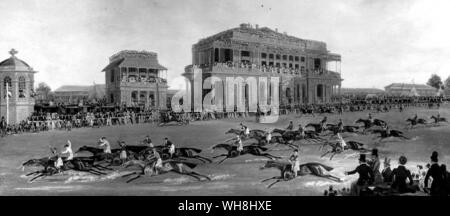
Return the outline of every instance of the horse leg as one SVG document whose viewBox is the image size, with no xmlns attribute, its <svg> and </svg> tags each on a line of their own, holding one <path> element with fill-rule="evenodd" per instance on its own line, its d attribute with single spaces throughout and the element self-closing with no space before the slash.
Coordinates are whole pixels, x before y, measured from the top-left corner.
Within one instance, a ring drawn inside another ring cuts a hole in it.
<svg viewBox="0 0 450 216">
<path fill-rule="evenodd" d="M 268 158 L 271 159 L 275 159 L 273 158 L 277 159 L 281 159 L 281 157 L 272 155 L 268 153 L 263 153 L 258 156 L 263 156 Z"/>
<path fill-rule="evenodd" d="M 112 171 L 113 169 L 103 166 L 99 165 L 93 165 L 93 167 L 98 168 L 105 170 L 109 170 Z"/>
<path fill-rule="evenodd" d="M 330 160 L 332 160 L 332 158 L 338 153 L 336 152 L 335 152 L 331 155 Z"/>
<path fill-rule="evenodd" d="M 321 158 L 325 156 L 330 153 L 332 152 L 328 151 L 326 152 L 322 155 L 321 154 Z"/>
<path fill-rule="evenodd" d="M 213 163 L 211 162 L 213 161 L 208 158 L 201 156 L 198 155 L 193 157 L 197 158 L 202 159 L 210 163 Z"/>
<path fill-rule="evenodd" d="M 229 155 L 226 154 L 223 154 L 215 156 L 212 158 L 225 157 Z"/>
<path fill-rule="evenodd" d="M 130 176 L 135 174 L 139 174 L 139 172 L 133 172 L 122 176 L 122 178 Z"/>
<path fill-rule="evenodd" d="M 229 158 L 227 157 L 226 157 L 219 162 L 217 163 L 220 164 L 226 160 L 227 159 Z"/>
<path fill-rule="evenodd" d="M 280 181 L 285 181 L 282 179 L 280 179 L 276 181 L 267 186 L 267 188 L 270 188 L 277 183 L 282 182 Z"/>
<path fill-rule="evenodd" d="M 135 177 L 131 178 L 130 179 L 126 181 L 126 183 L 130 183 L 130 182 L 135 180 L 141 177 L 143 175 L 139 174 Z"/>
<path fill-rule="evenodd" d="M 205 178 L 210 181 L 211 181 L 211 178 L 205 175 L 200 174 L 194 171 L 189 172 L 193 175 L 199 176 Z"/>
<path fill-rule="evenodd" d="M 262 180 L 261 183 L 264 182 L 274 179 L 280 179 L 280 177 L 278 176 L 274 176 L 276 177 L 272 177 L 267 179 Z"/>
<path fill-rule="evenodd" d="M 41 177 L 45 175 L 46 174 L 42 173 L 38 175 L 29 180 L 30 183 L 37 179 L 37 178 Z"/>
<path fill-rule="evenodd" d="M 32 172 L 25 175 L 26 176 L 34 175 L 35 174 L 40 172 L 42 171 L 34 171 L 36 172 Z"/>
</svg>

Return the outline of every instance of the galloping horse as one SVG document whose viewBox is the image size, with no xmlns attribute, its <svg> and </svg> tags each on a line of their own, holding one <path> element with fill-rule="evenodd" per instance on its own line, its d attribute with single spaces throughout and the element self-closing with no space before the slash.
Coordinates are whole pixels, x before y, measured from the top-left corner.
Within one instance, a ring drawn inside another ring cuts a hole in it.
<svg viewBox="0 0 450 216">
<path fill-rule="evenodd" d="M 275 184 L 282 181 L 287 181 L 291 180 L 295 178 L 292 167 L 291 163 L 283 161 L 277 161 L 271 160 L 266 162 L 264 166 L 260 168 L 261 170 L 269 168 L 274 168 L 278 169 L 281 173 L 281 175 L 266 179 L 261 182 L 265 182 L 271 180 L 277 180 L 266 187 L 268 188 L 272 187 Z M 337 182 L 342 182 L 339 178 L 332 175 L 327 172 L 333 170 L 333 168 L 323 164 L 315 162 L 311 162 L 309 163 L 301 164 L 298 173 L 297 171 L 297 176 L 303 176 L 309 174 L 328 179 Z"/>
<path fill-rule="evenodd" d="M 119 158 L 121 149 L 111 149 L 111 152 L 113 153 L 105 153 L 103 149 L 101 148 L 94 147 L 88 146 L 82 146 L 75 152 L 77 153 L 86 151 L 91 153 L 93 156 L 91 157 L 95 160 L 93 161 L 100 162 L 109 161 L 109 164 L 112 165 L 116 163 L 118 161 L 114 160 Z"/>
<path fill-rule="evenodd" d="M 275 156 L 268 153 L 263 153 L 260 151 L 267 151 L 268 149 L 264 147 L 257 145 L 250 145 L 244 146 L 242 151 L 241 152 L 237 151 L 237 146 L 232 145 L 223 143 L 216 145 L 212 147 L 213 151 L 216 149 L 221 148 L 225 149 L 228 153 L 215 156 L 215 157 L 212 158 L 225 157 L 224 159 L 219 162 L 219 164 L 226 160 L 227 159 L 231 158 L 235 158 L 242 155 L 249 154 L 256 156 L 260 156 L 270 158 L 268 159 L 280 158 L 282 157 Z"/>
<path fill-rule="evenodd" d="M 252 130 L 250 130 L 249 137 L 264 137 L 266 133 L 264 130 L 254 129 Z M 225 132 L 225 134 L 233 134 L 242 136 L 244 135 L 244 131 L 237 129 L 232 128 Z"/>
<path fill-rule="evenodd" d="M 320 156 L 322 157 L 326 156 L 328 154 L 333 154 L 330 156 L 330 160 L 337 154 L 343 153 L 344 151 L 349 150 L 353 150 L 362 153 L 368 152 L 369 150 L 363 147 L 365 145 L 364 144 L 359 142 L 353 141 L 347 141 L 346 144 L 348 145 L 344 146 L 344 149 L 340 148 L 340 146 L 339 142 L 327 142 L 323 144 L 321 148 L 326 147 L 324 146 L 329 145 L 331 148 L 331 150 L 329 150 L 322 155 Z"/>
<path fill-rule="evenodd" d="M 417 119 L 410 118 L 406 119 L 406 122 L 409 122 L 411 126 L 411 128 L 412 130 L 413 126 L 421 124 L 426 125 L 427 123 L 425 119 L 419 118 Z"/>
<path fill-rule="evenodd" d="M 201 177 L 205 178 L 210 181 L 211 180 L 208 176 L 200 174 L 192 170 L 197 166 L 197 164 L 172 160 L 167 160 L 162 163 L 162 168 L 158 169 L 158 175 L 167 173 L 172 172 L 183 175 L 187 175 L 195 178 L 200 181 Z M 141 177 L 146 174 L 152 175 L 156 173 L 154 172 L 156 161 L 147 161 L 135 160 L 131 160 L 123 164 L 124 167 L 127 168 L 131 166 L 137 166 L 141 170 L 134 172 L 121 176 L 126 177 L 133 175 L 137 175 L 126 181 L 128 183 Z"/>
<path fill-rule="evenodd" d="M 380 134 L 379 137 L 380 138 L 379 140 L 380 142 L 384 139 L 391 137 L 395 137 L 407 140 L 411 139 L 407 137 L 402 134 L 404 133 L 398 130 L 390 130 L 390 131 L 389 135 L 386 130 L 382 130 L 378 129 L 376 130 L 370 131 L 374 134 Z"/>
<path fill-rule="evenodd" d="M 84 172 L 88 172 L 95 175 L 100 175 L 107 174 L 100 171 L 99 170 L 109 169 L 105 167 L 97 165 L 94 165 L 95 159 L 88 157 L 76 157 L 69 161 L 65 161 L 63 165 L 59 170 L 55 167 L 55 163 L 57 159 L 56 157 L 49 158 L 47 157 L 37 159 L 32 159 L 27 161 L 22 164 L 22 167 L 31 166 L 43 166 L 44 169 L 33 172 L 26 174 L 26 176 L 30 176 L 34 175 L 34 177 L 28 181 L 31 182 L 39 178 L 53 175 L 59 172 L 63 172 L 68 170 L 72 170 Z"/>
<path fill-rule="evenodd" d="M 309 127 L 313 127 L 315 132 L 318 133 L 322 133 L 323 131 L 322 125 L 319 123 L 310 123 L 306 125 L 305 128 Z"/>
<path fill-rule="evenodd" d="M 362 132 L 366 132 L 366 130 L 374 126 L 380 126 L 380 127 L 388 124 L 384 121 L 379 119 L 375 119 L 374 118 L 373 123 L 368 119 L 362 119 L 360 118 L 354 122 L 357 123 L 355 124 L 362 123 L 364 124 L 364 131 Z"/>
<path fill-rule="evenodd" d="M 330 131 L 334 134 L 332 135 L 337 135 L 338 132 L 342 133 L 346 132 L 351 133 L 358 133 L 359 126 L 349 126 L 351 125 L 343 126 L 342 132 L 340 129 L 338 125 L 331 124 L 327 124 L 326 130 L 329 131 Z"/>
<path fill-rule="evenodd" d="M 429 118 L 432 119 L 433 119 L 436 125 L 437 124 L 440 122 L 448 122 L 446 118 L 442 117 L 439 117 L 439 118 L 433 115 Z"/>
</svg>

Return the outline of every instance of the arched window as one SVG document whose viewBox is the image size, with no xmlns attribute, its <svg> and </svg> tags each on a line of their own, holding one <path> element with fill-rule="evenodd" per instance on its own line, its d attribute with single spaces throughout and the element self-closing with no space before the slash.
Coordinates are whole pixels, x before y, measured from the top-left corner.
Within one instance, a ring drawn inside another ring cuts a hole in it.
<svg viewBox="0 0 450 216">
<path fill-rule="evenodd" d="M 26 86 L 26 84 L 25 77 L 21 76 L 19 78 L 19 98 L 25 98 Z"/>
<path fill-rule="evenodd" d="M 10 92 L 12 92 L 11 90 L 12 84 L 11 86 L 12 81 L 11 83 L 11 78 L 7 76 L 4 78 L 4 89 L 5 97 L 7 93 L 6 91 L 6 87 L 8 84 L 8 88 Z"/>
</svg>

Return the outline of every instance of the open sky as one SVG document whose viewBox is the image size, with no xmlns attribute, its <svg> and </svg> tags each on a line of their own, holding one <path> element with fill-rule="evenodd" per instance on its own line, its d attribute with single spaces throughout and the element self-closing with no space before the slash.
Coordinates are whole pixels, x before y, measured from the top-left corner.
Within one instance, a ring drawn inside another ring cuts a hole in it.
<svg viewBox="0 0 450 216">
<path fill-rule="evenodd" d="M 241 23 L 259 24 L 301 38 L 318 40 L 326 42 L 329 50 L 342 55 L 343 87 L 372 87 L 381 88 L 393 82 L 406 82 L 425 83 L 433 72 L 445 79 L 450 75 L 450 29 L 448 23 L 450 19 L 450 1 L 446 0 L 253 0 L 75 0 L 2 0 L 0 8 L 0 60 L 10 57 L 8 52 L 12 47 L 20 52 L 16 55 L 28 63 L 39 72 L 35 77 L 36 82 L 47 82 L 53 89 L 66 84 L 88 85 L 94 83 L 104 83 L 104 75 L 101 71 L 108 63 L 108 57 L 121 50 L 128 49 L 155 51 L 158 55 L 160 63 L 168 68 L 169 83 L 173 89 L 181 88 L 184 82 L 181 76 L 185 66 L 191 63 L 191 46 L 200 39 L 230 28 L 236 27 Z"/>
</svg>

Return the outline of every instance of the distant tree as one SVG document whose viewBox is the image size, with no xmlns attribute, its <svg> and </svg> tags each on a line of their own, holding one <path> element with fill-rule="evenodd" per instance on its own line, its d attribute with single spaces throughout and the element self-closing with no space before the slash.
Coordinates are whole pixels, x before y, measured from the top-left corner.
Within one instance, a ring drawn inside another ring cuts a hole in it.
<svg viewBox="0 0 450 216">
<path fill-rule="evenodd" d="M 45 99 L 44 100 L 48 99 L 49 96 L 51 92 L 51 87 L 45 83 L 44 82 L 40 82 L 42 83 L 39 83 L 37 89 L 36 87 L 36 91 L 35 91 L 37 95 L 41 97 L 41 99 Z"/>
<path fill-rule="evenodd" d="M 439 89 L 442 84 L 443 84 L 441 78 L 441 77 L 436 74 L 432 74 L 432 75 L 429 80 L 428 79 L 427 85 L 431 86 L 437 89 Z"/>
<path fill-rule="evenodd" d="M 445 80 L 444 84 L 444 88 L 446 89 L 450 89 L 450 76 Z"/>
</svg>

